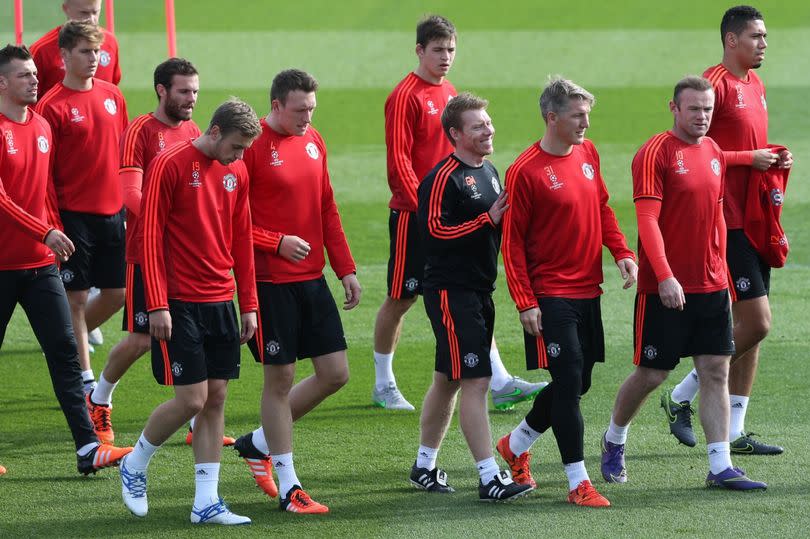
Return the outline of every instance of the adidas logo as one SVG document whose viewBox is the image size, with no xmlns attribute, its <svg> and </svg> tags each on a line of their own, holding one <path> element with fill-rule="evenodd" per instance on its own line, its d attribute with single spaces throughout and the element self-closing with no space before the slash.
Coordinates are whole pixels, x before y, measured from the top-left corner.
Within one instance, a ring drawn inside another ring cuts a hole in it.
<svg viewBox="0 0 810 539">
<path fill-rule="evenodd" d="M 531 432 L 528 429 L 522 428 L 521 431 L 524 435 L 529 436 L 531 436 Z"/>
<path fill-rule="evenodd" d="M 731 405 L 731 408 L 736 408 L 740 409 L 744 408 L 743 404 L 739 402 L 738 402 Z"/>
<path fill-rule="evenodd" d="M 425 452 L 423 451 L 419 453 L 419 456 L 427 458 L 430 456 Z"/>
<path fill-rule="evenodd" d="M 719 452 L 715 449 L 711 449 L 713 450 L 709 451 L 709 455 L 716 454 Z"/>
<path fill-rule="evenodd" d="M 208 475 L 206 471 L 203 469 L 201 469 L 196 472 L 196 475 L 205 476 L 207 476 Z"/>
<path fill-rule="evenodd" d="M 273 465 L 276 469 L 285 467 L 285 465 L 279 461 L 275 462 L 273 462 Z"/>
</svg>

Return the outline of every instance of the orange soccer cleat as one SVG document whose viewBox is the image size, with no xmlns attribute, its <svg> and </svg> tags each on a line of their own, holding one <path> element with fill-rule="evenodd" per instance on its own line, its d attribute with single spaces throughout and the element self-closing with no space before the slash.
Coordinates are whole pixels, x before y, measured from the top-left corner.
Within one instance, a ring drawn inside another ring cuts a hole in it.
<svg viewBox="0 0 810 539">
<path fill-rule="evenodd" d="M 568 497 L 568 502 L 577 505 L 585 507 L 608 507 L 612 504 L 594 488 L 589 480 L 584 480 L 578 484 L 576 489 L 570 491 Z"/>
<path fill-rule="evenodd" d="M 222 441 L 222 446 L 233 446 L 236 440 L 232 437 L 228 436 L 223 436 Z M 192 445 L 193 441 L 193 432 L 191 428 L 189 428 L 185 440 L 186 445 Z"/>
<path fill-rule="evenodd" d="M 510 468 L 512 474 L 512 478 L 515 483 L 529 485 L 534 489 L 537 485 L 531 474 L 530 465 L 532 454 L 528 450 L 519 456 L 514 455 L 509 446 L 509 441 L 511 432 L 501 438 L 496 445 L 496 449 Z"/>
<path fill-rule="evenodd" d="M 248 433 L 235 441 L 234 448 L 249 467 L 252 476 L 257 486 L 271 498 L 274 498 L 279 495 L 277 486 L 273 479 L 272 471 L 273 469 L 271 459 L 256 448 L 252 441 L 252 433 Z"/>
<path fill-rule="evenodd" d="M 328 507 L 315 501 L 299 486 L 296 485 L 291 488 L 286 497 L 280 500 L 280 510 L 285 511 L 306 514 L 321 514 L 330 512 Z"/>
<path fill-rule="evenodd" d="M 119 448 L 108 444 L 101 444 L 83 456 L 77 456 L 77 467 L 79 472 L 85 475 L 94 474 L 101 469 L 119 465 L 121 459 L 132 451 L 132 447 Z"/>
<path fill-rule="evenodd" d="M 113 444 L 114 440 L 114 432 L 111 423 L 111 405 L 103 405 L 93 403 L 91 398 L 92 392 L 85 394 L 85 398 L 88 411 L 90 417 L 97 437 L 102 444 Z"/>
</svg>

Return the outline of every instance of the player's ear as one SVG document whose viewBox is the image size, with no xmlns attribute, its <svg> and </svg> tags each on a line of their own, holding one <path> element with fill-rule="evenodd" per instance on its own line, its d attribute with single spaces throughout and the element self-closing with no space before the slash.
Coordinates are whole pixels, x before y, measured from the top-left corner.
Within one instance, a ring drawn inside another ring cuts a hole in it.
<svg viewBox="0 0 810 539">
<path fill-rule="evenodd" d="M 675 112 L 677 108 L 677 104 L 674 100 L 670 100 L 669 103 L 669 107 L 670 111 L 674 113 Z"/>
<path fill-rule="evenodd" d="M 736 47 L 738 42 L 738 35 L 733 32 L 727 32 L 725 36 L 725 44 L 730 47 Z"/>
<path fill-rule="evenodd" d="M 425 50 L 423 46 L 421 44 L 417 43 L 415 48 L 415 52 L 417 56 L 421 59 L 424 54 Z"/>
<path fill-rule="evenodd" d="M 163 85 L 159 83 L 158 83 L 155 88 L 155 89 L 157 93 L 160 98 L 164 98 L 168 93 L 168 89 Z"/>
</svg>

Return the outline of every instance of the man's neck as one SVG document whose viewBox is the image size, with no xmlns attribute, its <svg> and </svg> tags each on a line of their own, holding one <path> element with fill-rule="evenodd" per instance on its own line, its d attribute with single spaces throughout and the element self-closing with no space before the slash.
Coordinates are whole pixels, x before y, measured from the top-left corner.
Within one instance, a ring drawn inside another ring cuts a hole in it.
<svg viewBox="0 0 810 539">
<path fill-rule="evenodd" d="M 290 133 L 287 133 L 278 121 L 274 114 L 271 111 L 264 119 L 265 123 L 276 133 L 282 136 L 290 136 Z"/>
<path fill-rule="evenodd" d="M 431 84 L 439 85 L 444 81 L 444 77 L 436 77 L 431 74 L 428 70 L 424 68 L 420 64 L 415 71 L 414 69 L 414 74 L 420 78 Z"/>
<path fill-rule="evenodd" d="M 723 67 L 736 77 L 741 80 L 747 81 L 750 68 L 746 65 L 743 65 L 739 62 L 730 54 L 724 54 L 722 63 Z"/>
<path fill-rule="evenodd" d="M 6 99 L 2 99 L 0 102 L 0 113 L 14 122 L 25 123 L 28 118 L 28 109 L 27 105 L 21 105 L 10 102 Z"/>
<path fill-rule="evenodd" d="M 153 114 L 154 117 L 164 124 L 171 127 L 178 127 L 182 122 L 182 120 L 178 120 L 169 117 L 166 113 L 164 108 L 159 105 Z"/>
<path fill-rule="evenodd" d="M 77 77 L 69 73 L 66 73 L 63 83 L 64 86 L 72 90 L 79 91 L 85 91 L 93 89 L 93 77 L 87 78 Z"/>
<path fill-rule="evenodd" d="M 453 153 L 456 158 L 465 164 L 474 167 L 481 167 L 485 160 L 485 156 L 466 151 L 456 148 Z"/>
<path fill-rule="evenodd" d="M 703 137 L 694 137 L 690 135 L 683 130 L 678 128 L 677 126 L 673 126 L 672 133 L 680 140 L 688 144 L 692 145 L 700 143 Z"/>
<path fill-rule="evenodd" d="M 193 146 L 211 160 L 213 158 L 213 148 L 214 142 L 209 135 L 203 134 L 197 138 L 192 141 Z"/>
<path fill-rule="evenodd" d="M 567 143 L 560 140 L 548 131 L 542 138 L 540 142 L 540 146 L 546 153 L 557 156 L 567 156 L 573 151 L 573 145 Z"/>
</svg>

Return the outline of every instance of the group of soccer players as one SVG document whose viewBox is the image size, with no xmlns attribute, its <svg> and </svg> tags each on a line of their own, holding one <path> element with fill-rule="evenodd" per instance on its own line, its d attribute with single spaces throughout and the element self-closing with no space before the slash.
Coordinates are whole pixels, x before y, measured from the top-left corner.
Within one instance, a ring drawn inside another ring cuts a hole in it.
<svg viewBox="0 0 810 539">
<path fill-rule="evenodd" d="M 310 74 L 296 69 L 283 70 L 271 81 L 269 113 L 261 120 L 247 104 L 233 98 L 218 107 L 204 133 L 191 119 L 200 87 L 197 71 L 189 61 L 173 57 L 155 68 L 156 110 L 128 121 L 114 36 L 97 26 L 101 0 L 64 0 L 67 23 L 48 33 L 31 48 L 8 46 L 0 51 L 0 279 L 0 343 L 17 302 L 23 306 L 46 358 L 56 394 L 76 443 L 79 471 L 85 474 L 119 464 L 124 504 L 135 516 L 147 515 L 147 471 L 151 457 L 170 436 L 190 421 L 187 439 L 194 451 L 196 488 L 190 518 L 193 523 L 248 524 L 250 518 L 232 513 L 217 493 L 222 445 L 233 445 L 263 490 L 289 512 L 324 513 L 329 509 L 302 490 L 293 462 L 292 424 L 349 382 L 347 347 L 340 315 L 324 276 L 326 258 L 345 290 L 345 311 L 358 306 L 362 292 L 334 198 L 323 138 L 311 125 L 319 83 Z M 504 189 L 490 160 L 495 130 L 484 98 L 456 90 L 446 78 L 456 54 L 456 28 L 443 16 L 426 16 L 416 30 L 417 68 L 398 84 L 385 103 L 388 178 L 391 189 L 388 294 L 377 315 L 374 336 L 375 384 L 372 403 L 385 409 L 414 410 L 398 389 L 391 365 L 405 315 L 421 293 L 436 339 L 435 371 L 422 408 L 419 448 L 409 476 L 412 484 L 429 492 L 454 492 L 436 461 L 458 398 L 460 425 L 479 472 L 481 501 L 505 501 L 524 496 L 536 487 L 530 468 L 532 444 L 551 426 L 569 483 L 568 502 L 593 508 L 611 505 L 592 485 L 584 463 L 584 422 L 578 402 L 591 386 L 592 367 L 605 359 L 600 305 L 603 244 L 611 251 L 627 290 L 638 282 L 634 326 L 634 370 L 621 387 L 602 444 L 601 476 L 608 482 L 626 483 L 625 444 L 631 418 L 683 357 L 694 356 L 695 370 L 661 400 L 674 436 L 694 447 L 690 403 L 701 386 L 700 418 L 706 435 L 710 470 L 706 485 L 739 490 L 765 489 L 730 462 L 730 453 L 775 454 L 783 449 L 755 440 L 743 428 L 760 345 L 768 330 L 770 269 L 745 236 L 745 196 L 752 170 L 786 174 L 793 162 L 789 150 L 768 148 L 765 90 L 754 70 L 763 63 L 766 35 L 763 15 L 747 5 L 729 9 L 722 19 L 723 63 L 677 82 L 670 105 L 675 126 L 644 143 L 632 163 L 632 174 L 639 233 L 638 259 L 628 246 L 610 206 L 596 148 L 585 136 L 595 96 L 568 79 L 552 78 L 538 100 L 546 131 L 508 167 Z M 111 422 L 112 392 L 128 368 L 149 350 L 156 382 L 174 387 L 174 397 L 154 409 L 134 447 L 115 448 Z M 523 329 L 527 369 L 548 369 L 552 382 L 533 384 L 507 373 L 493 338 L 495 308 L 492 298 L 500 251 Z M 224 408 L 229 380 L 239 377 L 241 343 L 264 368 L 260 427 L 235 440 L 224 435 Z M 114 346 L 97 381 L 90 367 L 88 334 L 124 306 L 124 338 Z M 509 470 L 501 470 L 495 459 L 487 411 L 488 393 L 499 410 L 534 398 L 527 416 L 495 445 Z M 297 359 L 312 358 L 314 374 L 294 384 Z"/>
</svg>

